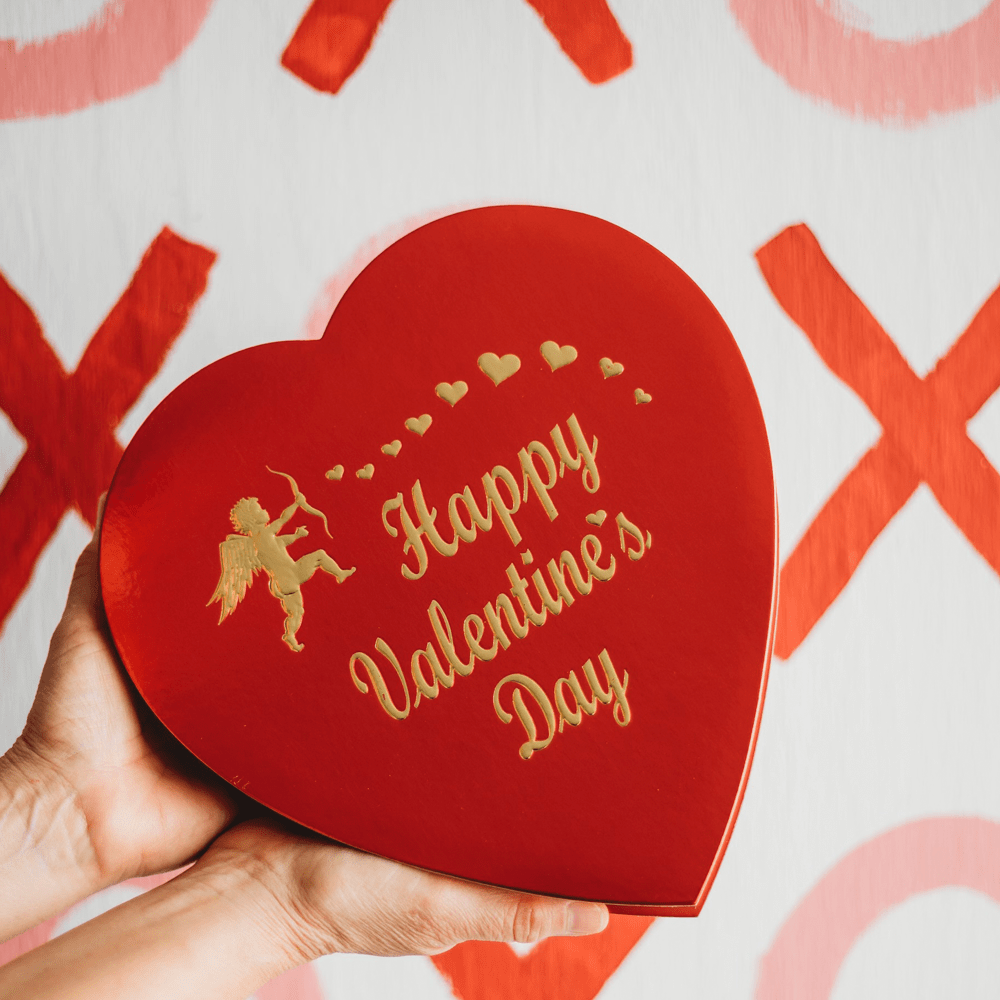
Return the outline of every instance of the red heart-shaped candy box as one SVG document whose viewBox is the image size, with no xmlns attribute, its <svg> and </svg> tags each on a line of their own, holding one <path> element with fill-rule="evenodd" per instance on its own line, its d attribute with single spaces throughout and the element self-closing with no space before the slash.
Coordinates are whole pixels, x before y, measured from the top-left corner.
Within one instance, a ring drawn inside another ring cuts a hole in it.
<svg viewBox="0 0 1000 1000">
<path fill-rule="evenodd" d="M 698 287 L 660 252 L 618 227 L 582 214 L 535 207 L 495 207 L 456 214 L 414 231 L 381 254 L 350 286 L 320 342 L 284 342 L 249 349 L 214 363 L 179 386 L 141 427 L 122 459 L 108 499 L 101 540 L 101 575 L 108 620 L 122 659 L 144 699 L 173 734 L 215 772 L 265 805 L 339 841 L 431 870 L 533 892 L 605 901 L 622 912 L 693 914 L 700 909 L 729 838 L 748 776 L 763 701 L 775 605 L 776 520 L 773 481 L 764 423 L 747 369 L 724 322 Z"/>
</svg>

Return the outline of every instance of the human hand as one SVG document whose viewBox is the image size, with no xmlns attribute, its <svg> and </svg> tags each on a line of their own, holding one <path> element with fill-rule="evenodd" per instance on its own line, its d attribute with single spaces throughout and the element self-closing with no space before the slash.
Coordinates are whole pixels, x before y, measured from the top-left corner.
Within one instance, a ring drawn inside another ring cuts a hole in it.
<svg viewBox="0 0 1000 1000">
<path fill-rule="evenodd" d="M 334 952 L 389 956 L 438 954 L 465 940 L 535 942 L 549 936 L 593 934 L 605 928 L 609 916 L 604 904 L 574 901 L 510 891 L 428 872 L 334 843 L 275 817 L 242 822 L 218 838 L 191 872 L 226 880 L 249 875 L 260 891 L 292 966 Z"/>
<path fill-rule="evenodd" d="M 121 669 L 109 637 L 100 599 L 96 540 L 79 558 L 64 615 L 55 634 L 25 731 L 0 765 L 0 940 L 98 889 L 126 878 L 179 866 L 211 845 L 200 860 L 178 878 L 0 968 L 0 995 L 82 999 L 123 993 L 136 998 L 243 997 L 280 972 L 329 951 L 355 951 L 376 955 L 433 954 L 465 939 L 531 941 L 550 935 L 594 933 L 607 923 L 603 905 L 530 896 L 435 875 L 325 841 L 276 818 L 241 823 L 219 836 L 236 815 L 236 793 L 191 758 L 150 715 Z"/>
<path fill-rule="evenodd" d="M 295 536 L 297 538 L 304 537 L 309 534 L 308 528 L 301 526 L 296 529 Z"/>
<path fill-rule="evenodd" d="M 178 866 L 211 845 L 198 862 L 176 879 L 46 944 L 0 970 L 0 995 L 82 999 L 116 994 L 138 998 L 244 997 L 284 970 L 333 950 L 381 955 L 434 954 L 466 939 L 533 941 L 552 934 L 593 933 L 607 924 L 604 906 L 531 896 L 435 875 L 325 841 L 277 819 L 246 821 L 218 836 L 236 815 L 235 794 L 182 750 L 144 707 L 121 669 L 110 641 L 100 602 L 96 540 L 79 558 L 64 615 L 55 634 L 24 734 L 0 763 L 0 940 L 96 890 L 125 878 Z"/>
<path fill-rule="evenodd" d="M 87 1000 L 122 994 L 135 1000 L 242 999 L 285 970 L 328 952 L 357 952 L 376 955 L 435 954 L 467 939 L 531 942 L 550 935 L 595 933 L 607 925 L 605 906 L 526 895 L 435 875 L 325 841 L 275 818 L 243 823 L 221 836 L 195 865 L 174 880 L 63 935 L 0 970 L 0 995 L 30 995 L 36 1000 Z"/>
<path fill-rule="evenodd" d="M 25 928 L 85 895 L 126 878 L 175 868 L 192 859 L 234 819 L 235 793 L 179 746 L 141 702 L 124 673 L 111 642 L 100 597 L 97 538 L 100 528 L 77 562 L 64 614 L 53 636 L 37 693 L 23 733 L 0 763 L 0 856 L 5 905 L 0 916 L 0 939 Z"/>
</svg>

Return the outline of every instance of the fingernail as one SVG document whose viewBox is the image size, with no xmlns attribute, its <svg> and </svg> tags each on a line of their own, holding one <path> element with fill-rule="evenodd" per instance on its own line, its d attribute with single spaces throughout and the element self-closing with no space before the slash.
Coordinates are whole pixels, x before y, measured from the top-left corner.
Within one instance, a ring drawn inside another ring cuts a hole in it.
<svg viewBox="0 0 1000 1000">
<path fill-rule="evenodd" d="M 607 925 L 608 917 L 606 908 L 600 904 L 580 902 L 570 902 L 567 908 L 567 933 L 576 936 L 592 934 L 599 932 Z"/>
</svg>

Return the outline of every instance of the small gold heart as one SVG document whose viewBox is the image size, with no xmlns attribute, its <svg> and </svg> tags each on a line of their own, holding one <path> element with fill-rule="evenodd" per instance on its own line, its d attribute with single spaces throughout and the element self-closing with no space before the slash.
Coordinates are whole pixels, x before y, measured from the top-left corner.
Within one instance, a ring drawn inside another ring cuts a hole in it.
<svg viewBox="0 0 1000 1000">
<path fill-rule="evenodd" d="M 587 522 L 598 527 L 602 525 L 607 516 L 607 512 L 602 508 L 595 513 L 587 515 L 585 519 Z"/>
<path fill-rule="evenodd" d="M 619 375 L 624 371 L 624 366 L 620 363 L 614 362 L 608 357 L 600 358 L 600 366 L 605 378 L 612 377 Z"/>
<path fill-rule="evenodd" d="M 410 431 L 422 436 L 432 423 L 432 417 L 426 413 L 417 418 L 413 417 L 409 418 L 405 421 L 405 428 Z"/>
<path fill-rule="evenodd" d="M 575 347 L 567 345 L 561 347 L 554 341 L 546 341 L 540 347 L 540 352 L 553 371 L 577 360 L 578 353 Z"/>
<path fill-rule="evenodd" d="M 517 372 L 521 365 L 520 359 L 515 354 L 509 354 L 499 357 L 493 353 L 483 353 L 477 360 L 477 364 L 481 371 L 485 374 L 497 385 Z"/>
<path fill-rule="evenodd" d="M 340 480 L 344 471 L 344 465 L 338 464 L 324 474 L 328 480 Z"/>
<path fill-rule="evenodd" d="M 373 477 L 374 471 L 374 464 L 368 463 L 361 469 L 357 470 L 356 474 L 357 478 L 362 479 L 369 480 Z"/>
<path fill-rule="evenodd" d="M 639 388 L 635 388 L 635 400 L 637 405 L 640 404 L 648 403 L 652 400 L 652 396 Z"/>
<path fill-rule="evenodd" d="M 401 448 L 401 442 L 399 439 L 395 439 L 391 442 L 382 446 L 381 447 L 381 451 L 385 454 L 394 457 L 397 455 Z"/>
<path fill-rule="evenodd" d="M 465 381 L 459 380 L 453 383 L 441 382 L 435 386 L 435 391 L 438 396 L 453 406 L 468 392 L 468 386 Z"/>
</svg>

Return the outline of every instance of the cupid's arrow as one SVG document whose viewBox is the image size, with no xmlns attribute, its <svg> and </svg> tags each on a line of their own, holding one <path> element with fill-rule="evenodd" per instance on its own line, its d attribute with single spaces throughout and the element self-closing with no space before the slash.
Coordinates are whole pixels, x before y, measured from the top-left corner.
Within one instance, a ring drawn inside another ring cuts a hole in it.
<svg viewBox="0 0 1000 1000">
<path fill-rule="evenodd" d="M 293 477 L 286 473 L 271 469 L 269 466 L 265 466 L 268 471 L 274 474 L 285 477 L 289 482 L 293 491 L 295 499 L 301 509 L 322 519 L 327 534 L 332 540 L 332 535 L 329 530 L 328 522 L 325 513 L 310 505 L 299 489 Z"/>
</svg>

